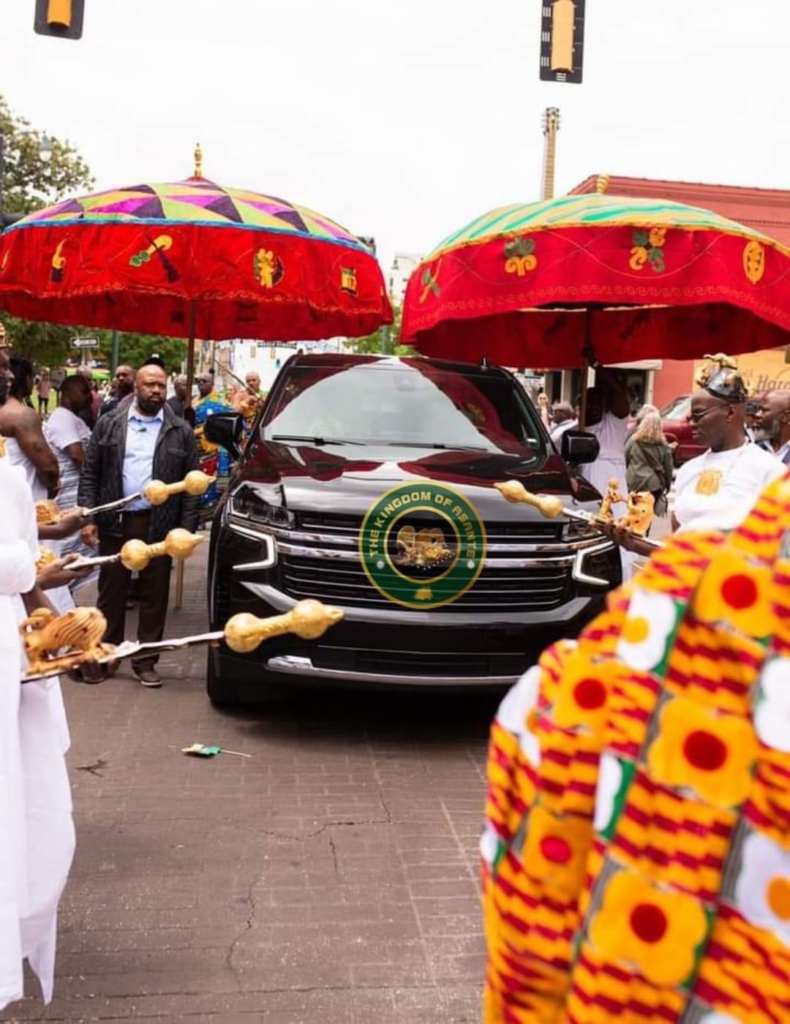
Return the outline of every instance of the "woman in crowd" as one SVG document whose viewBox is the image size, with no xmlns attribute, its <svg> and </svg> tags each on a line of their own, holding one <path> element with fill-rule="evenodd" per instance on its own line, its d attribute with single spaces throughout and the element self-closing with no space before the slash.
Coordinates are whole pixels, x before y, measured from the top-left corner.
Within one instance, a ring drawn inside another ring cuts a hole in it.
<svg viewBox="0 0 790 1024">
<path fill-rule="evenodd" d="M 60 489 L 56 499 L 58 507 L 62 512 L 74 510 L 77 505 L 77 493 L 84 456 L 84 452 L 92 433 L 80 414 L 91 407 L 92 393 L 90 382 L 83 375 L 72 375 L 64 380 L 61 390 L 60 403 L 44 425 L 44 434 L 58 461 L 60 473 Z M 79 531 L 60 543 L 60 554 L 64 556 L 73 553 L 87 557 L 95 556 L 95 551 L 83 543 Z M 73 579 L 74 589 L 86 581 Z"/>
<path fill-rule="evenodd" d="M 48 369 L 44 368 L 37 382 L 38 404 L 38 412 L 42 419 L 47 417 L 49 409 L 49 403 L 52 385 Z"/>
<path fill-rule="evenodd" d="M 637 428 L 625 445 L 626 477 L 629 492 L 649 492 L 653 495 L 655 513 L 663 516 L 667 509 L 667 495 L 671 487 L 673 474 L 673 462 L 671 450 L 663 434 L 660 417 L 657 412 L 645 414 Z"/>
</svg>

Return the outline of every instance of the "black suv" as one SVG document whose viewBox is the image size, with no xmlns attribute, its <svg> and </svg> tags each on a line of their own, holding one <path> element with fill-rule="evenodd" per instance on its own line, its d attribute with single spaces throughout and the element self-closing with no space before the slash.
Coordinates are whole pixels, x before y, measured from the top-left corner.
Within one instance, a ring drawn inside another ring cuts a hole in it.
<svg viewBox="0 0 790 1024">
<path fill-rule="evenodd" d="M 208 693 L 214 704 L 261 698 L 271 684 L 332 683 L 361 686 L 477 687 L 512 684 L 551 640 L 574 635 L 600 609 L 606 592 L 621 581 L 620 556 L 612 544 L 584 523 L 545 519 L 531 507 L 506 503 L 493 484 L 517 479 L 532 493 L 561 496 L 565 503 L 592 510 L 601 497 L 572 467 L 597 456 L 597 440 L 576 430 L 565 434 L 563 457 L 556 452 L 521 384 L 505 369 L 415 358 L 298 354 L 284 366 L 259 416 L 213 523 L 210 556 L 209 591 L 211 629 L 220 629 L 231 615 L 244 611 L 263 616 L 285 612 L 306 597 L 343 608 L 346 617 L 316 642 L 289 635 L 269 641 L 253 654 L 237 655 L 224 646 L 209 652 Z M 238 453 L 243 424 L 238 417 L 222 414 L 209 418 L 206 436 Z"/>
</svg>

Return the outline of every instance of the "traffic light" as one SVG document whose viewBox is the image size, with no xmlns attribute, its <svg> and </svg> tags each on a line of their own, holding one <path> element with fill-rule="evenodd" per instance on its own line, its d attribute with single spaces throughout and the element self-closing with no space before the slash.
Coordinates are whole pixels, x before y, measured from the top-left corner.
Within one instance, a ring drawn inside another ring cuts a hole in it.
<svg viewBox="0 0 790 1024">
<path fill-rule="evenodd" d="M 582 71 L 584 40 L 585 0 L 543 0 L 542 7 L 541 45 L 540 56 L 540 79 L 545 81 L 566 82 L 577 84 L 582 83 Z"/>
<path fill-rule="evenodd" d="M 35 22 L 34 27 L 37 34 L 73 39 L 81 39 L 83 30 L 84 6 L 84 0 L 36 0 Z"/>
</svg>

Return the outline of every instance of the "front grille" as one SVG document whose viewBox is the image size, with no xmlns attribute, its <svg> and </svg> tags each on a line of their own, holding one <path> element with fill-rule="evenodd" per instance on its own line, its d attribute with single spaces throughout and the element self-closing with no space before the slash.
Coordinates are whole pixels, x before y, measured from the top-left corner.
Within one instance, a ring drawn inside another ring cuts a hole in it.
<svg viewBox="0 0 790 1024">
<path fill-rule="evenodd" d="M 474 612 L 548 610 L 558 607 L 567 600 L 570 577 L 570 566 L 566 564 L 550 568 L 536 567 L 514 569 L 506 568 L 485 568 L 472 588 L 451 604 L 443 607 L 444 611 Z M 393 609 L 393 604 L 371 585 L 359 560 L 334 560 L 280 555 L 283 590 L 295 599 L 314 598 L 334 604 L 373 609 Z"/>
<path fill-rule="evenodd" d="M 563 526 L 561 522 L 528 521 L 523 523 L 496 523 L 486 524 L 488 544 L 520 544 L 531 543 L 542 544 L 558 542 L 562 539 Z M 297 515 L 298 529 L 319 533 L 328 540 L 351 542 L 356 546 L 363 521 L 362 517 L 347 515 L 337 515 L 332 513 L 302 512 Z"/>
</svg>

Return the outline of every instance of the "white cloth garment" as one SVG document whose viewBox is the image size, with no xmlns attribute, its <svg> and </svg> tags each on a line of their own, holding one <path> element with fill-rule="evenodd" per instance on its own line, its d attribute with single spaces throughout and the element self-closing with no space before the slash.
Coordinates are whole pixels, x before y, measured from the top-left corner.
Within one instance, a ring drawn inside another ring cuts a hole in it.
<svg viewBox="0 0 790 1024">
<path fill-rule="evenodd" d="M 690 530 L 732 530 L 742 522 L 767 484 L 787 472 L 787 468 L 775 456 L 750 441 L 738 448 L 722 452 L 708 451 L 684 464 L 678 471 L 675 484 L 674 514 L 679 524 L 678 532 Z"/>
<path fill-rule="evenodd" d="M 0 655 L 3 673 L 0 688 L 0 1010 L 23 995 L 23 958 L 27 958 L 41 984 L 44 1000 L 50 1002 L 53 988 L 58 903 L 68 876 L 74 848 L 74 833 L 69 785 L 64 756 L 70 740 L 58 680 L 20 684 L 24 657 L 18 628 L 25 614 L 20 594 L 30 590 L 35 581 L 35 560 L 38 547 L 36 521 L 32 498 L 23 473 L 4 459 L 0 461 L 0 491 L 4 496 L 2 537 L 0 541 Z"/>
<path fill-rule="evenodd" d="M 11 465 L 19 467 L 23 473 L 34 502 L 47 499 L 47 490 L 38 478 L 35 466 L 25 453 L 23 452 L 15 438 L 6 436 L 5 441 L 7 458 Z"/>
<path fill-rule="evenodd" d="M 34 464 L 22 450 L 15 439 L 5 437 L 8 461 L 23 473 L 34 502 L 47 499 L 47 491 L 43 484 L 39 481 Z M 75 606 L 74 601 L 68 586 L 49 590 L 47 596 L 58 614 L 63 614 Z M 58 540 L 40 540 L 37 545 L 51 550 L 59 559 L 62 555 L 63 542 Z"/>
<path fill-rule="evenodd" d="M 561 445 L 561 440 L 564 433 L 571 429 L 578 429 L 578 420 L 574 418 L 574 419 L 567 420 L 556 426 L 550 431 L 550 438 L 559 448 Z"/>
<path fill-rule="evenodd" d="M 67 449 L 73 444 L 79 444 L 85 449 L 92 433 L 85 422 L 65 407 L 59 406 L 43 425 L 44 435 L 57 458 L 60 472 L 60 490 L 56 498 L 58 510 L 69 511 L 76 507 L 80 471 L 77 465 L 67 453 Z M 49 596 L 60 612 L 64 612 L 75 605 L 70 596 L 81 588 L 95 582 L 98 576 L 96 572 L 76 580 L 66 589 L 69 594 L 61 594 L 60 590 L 55 592 L 55 597 Z M 76 554 L 82 557 L 93 557 L 97 552 L 82 541 L 80 531 L 57 543 L 59 557 Z"/>
<path fill-rule="evenodd" d="M 604 412 L 599 422 L 593 425 L 584 426 L 584 430 L 595 435 L 598 439 L 600 448 L 598 459 L 584 468 L 584 476 L 603 496 L 607 492 L 610 480 L 617 479 L 619 492 L 626 495 L 628 491 L 626 479 L 625 440 L 628 429 L 627 417 L 620 419 L 610 412 Z M 624 583 L 631 579 L 633 567 L 633 554 L 621 548 L 621 557 Z M 611 507 L 615 519 L 625 515 L 627 511 L 626 503 L 618 502 Z"/>
</svg>

